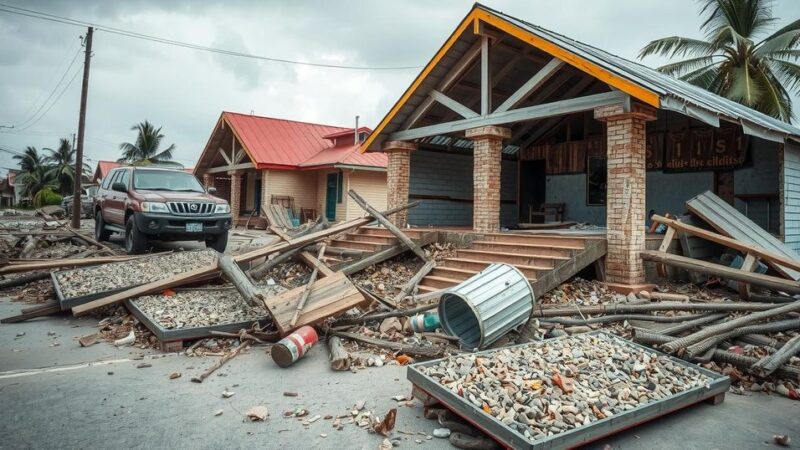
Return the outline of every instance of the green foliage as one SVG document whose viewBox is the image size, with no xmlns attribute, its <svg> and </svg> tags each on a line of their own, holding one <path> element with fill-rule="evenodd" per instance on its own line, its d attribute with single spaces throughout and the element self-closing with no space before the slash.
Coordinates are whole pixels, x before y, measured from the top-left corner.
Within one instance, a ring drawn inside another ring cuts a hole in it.
<svg viewBox="0 0 800 450">
<path fill-rule="evenodd" d="M 640 51 L 639 59 L 653 54 L 682 60 L 662 66 L 658 70 L 774 117 L 789 122 L 793 119 L 791 95 L 800 93 L 800 67 L 795 63 L 800 57 L 800 18 L 766 36 L 777 18 L 773 16 L 770 0 L 701 0 L 700 14 L 703 20 L 700 28 L 705 34 L 705 40 L 673 36 L 652 41 Z"/>
<path fill-rule="evenodd" d="M 160 150 L 161 142 L 164 136 L 161 132 L 161 127 L 157 128 L 147 121 L 132 126 L 131 131 L 137 131 L 137 137 L 134 143 L 123 143 L 119 145 L 124 155 L 117 161 L 123 163 L 128 163 L 134 165 L 163 164 L 178 164 L 172 162 L 172 154 L 175 148 L 175 144 L 172 144 L 164 150 Z"/>
<path fill-rule="evenodd" d="M 53 191 L 53 189 L 49 187 L 39 190 L 33 197 L 32 202 L 34 207 L 38 208 L 43 206 L 52 205 L 60 205 L 62 201 L 63 197 L 59 194 Z"/>
</svg>

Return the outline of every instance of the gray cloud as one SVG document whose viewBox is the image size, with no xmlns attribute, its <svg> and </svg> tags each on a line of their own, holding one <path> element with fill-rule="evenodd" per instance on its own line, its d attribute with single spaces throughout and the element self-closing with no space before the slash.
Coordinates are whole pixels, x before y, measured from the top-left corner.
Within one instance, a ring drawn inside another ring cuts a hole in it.
<svg viewBox="0 0 800 450">
<path fill-rule="evenodd" d="M 167 143 L 177 144 L 176 159 L 187 165 L 193 165 L 221 111 L 226 110 L 349 126 L 358 113 L 363 124 L 375 126 L 419 71 L 351 71 L 296 66 L 206 53 L 98 32 L 92 61 L 86 151 L 91 160 L 119 158 L 118 143 L 135 139 L 129 127 L 145 118 L 163 127 Z M 66 1 L 30 0 L 7 0 L 18 6 L 181 41 L 289 59 L 366 66 L 422 65 L 427 62 L 473 5 L 471 0 L 443 2 L 416 0 L 402 2 L 354 1 L 230 1 L 222 3 L 187 1 L 132 0 L 116 2 L 102 0 Z M 495 8 L 631 59 L 650 40 L 669 35 L 700 36 L 696 2 L 692 0 L 559 0 L 509 0 L 489 3 Z M 0 13 L 0 126 L 19 122 L 47 94 L 77 48 L 81 28 Z M 22 133 L 0 133 L 0 144 L 14 148 L 54 146 L 59 137 L 71 135 L 78 125 L 79 77 L 41 120 Z M 800 16 L 800 2 L 786 0 L 775 3 L 775 13 L 785 22 Z M 14 166 L 10 156 L 0 152 L 0 167 Z M 646 63 L 657 66 L 661 61 L 653 58 Z"/>
</svg>

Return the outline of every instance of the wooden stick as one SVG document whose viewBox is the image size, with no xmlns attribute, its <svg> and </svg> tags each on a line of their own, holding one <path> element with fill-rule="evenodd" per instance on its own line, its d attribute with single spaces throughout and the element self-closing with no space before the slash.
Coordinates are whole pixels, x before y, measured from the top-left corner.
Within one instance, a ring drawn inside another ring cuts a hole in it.
<svg viewBox="0 0 800 450">
<path fill-rule="evenodd" d="M 254 306 L 264 306 L 263 301 L 264 297 L 260 290 L 255 286 L 241 269 L 237 263 L 233 262 L 230 256 L 218 253 L 218 258 L 219 267 L 226 276 L 233 284 L 236 289 L 249 305 Z"/>
<path fill-rule="evenodd" d="M 618 314 L 663 311 L 764 311 L 777 308 L 782 304 L 735 302 L 737 303 L 694 303 L 672 302 L 663 302 L 659 303 L 637 304 L 617 304 L 597 305 L 581 307 L 575 306 L 567 307 L 543 308 L 539 307 L 532 313 L 532 317 L 540 318 L 595 314 Z"/>
<path fill-rule="evenodd" d="M 274 225 L 270 225 L 269 230 L 271 231 L 285 242 L 288 242 L 292 240 L 292 237 L 285 233 L 278 227 Z"/>
<path fill-rule="evenodd" d="M 394 299 L 394 304 L 401 304 L 405 297 L 413 294 L 414 289 L 417 285 L 436 265 L 435 261 L 432 259 L 426 263 L 419 270 L 403 287 Z"/>
<path fill-rule="evenodd" d="M 58 303 L 52 304 L 53 303 L 48 303 L 34 310 L 14 316 L 8 317 L 0 320 L 0 323 L 19 323 L 33 318 L 47 316 L 61 311 L 61 307 Z"/>
<path fill-rule="evenodd" d="M 781 255 L 769 251 L 760 247 L 736 240 L 720 234 L 681 222 L 677 220 L 667 218 L 657 215 L 653 215 L 652 220 L 678 230 L 739 251 L 745 254 L 751 254 L 759 257 L 766 261 L 772 265 L 778 265 L 800 271 L 800 261 Z"/>
<path fill-rule="evenodd" d="M 382 214 L 370 205 L 357 193 L 353 190 L 349 190 L 348 194 L 355 200 L 357 204 L 391 232 L 404 244 L 423 260 L 427 261 L 428 257 L 421 248 L 395 225 L 391 222 Z"/>
<path fill-rule="evenodd" d="M 217 362 L 204 372 L 200 375 L 191 379 L 192 382 L 201 383 L 209 376 L 215 371 L 221 367 L 240 353 L 245 348 L 250 345 L 250 340 L 242 342 L 235 348 L 230 352 L 220 358 Z"/>
<path fill-rule="evenodd" d="M 71 258 L 66 259 L 43 260 L 35 262 L 25 262 L 17 261 L 0 268 L 0 274 L 16 273 L 29 271 L 42 270 L 66 267 L 77 267 L 97 265 L 132 260 L 151 256 L 153 255 L 139 255 L 135 256 L 118 256 L 76 259 Z"/>
<path fill-rule="evenodd" d="M 775 308 L 742 316 L 735 319 L 712 326 L 706 328 L 697 332 L 668 343 L 661 348 L 668 353 L 673 353 L 679 350 L 708 338 L 740 327 L 744 325 L 753 323 L 773 317 L 791 312 L 800 310 L 800 300 L 792 303 Z"/>
<path fill-rule="evenodd" d="M 26 284 L 31 282 L 40 280 L 48 278 L 51 276 L 49 272 L 40 272 L 38 273 L 28 274 L 16 277 L 16 278 L 0 281 L 0 290 L 18 286 Z"/>
<path fill-rule="evenodd" d="M 782 278 L 756 273 L 744 271 L 721 265 L 677 255 L 654 251 L 642 251 L 640 254 L 643 259 L 658 262 L 696 272 L 752 284 L 765 287 L 777 291 L 782 291 L 794 294 L 800 293 L 800 283 Z"/>
<path fill-rule="evenodd" d="M 376 321 L 380 321 L 387 318 L 407 316 L 411 316 L 438 307 L 438 302 L 410 309 L 398 310 L 382 313 L 378 313 L 356 318 L 347 318 L 338 320 L 333 323 L 332 326 L 343 326 L 361 324 Z"/>
<path fill-rule="evenodd" d="M 317 278 L 319 272 L 319 268 L 315 266 L 306 285 L 301 297 L 298 303 L 293 316 L 290 322 L 290 327 L 293 328 L 296 324 L 299 317 L 305 307 L 309 294 L 311 293 L 312 287 Z M 323 244 L 318 252 L 317 259 L 321 258 L 324 253 L 325 249 L 325 245 Z"/>
<path fill-rule="evenodd" d="M 432 358 L 441 357 L 444 353 L 441 349 L 408 345 L 402 343 L 367 337 L 361 334 L 337 331 L 330 330 L 328 334 L 346 339 L 353 340 L 378 347 L 384 348 L 414 356 L 418 356 Z"/>
<path fill-rule="evenodd" d="M 800 335 L 798 335 L 786 342 L 781 348 L 771 355 L 765 357 L 760 360 L 750 368 L 750 372 L 762 377 L 767 377 L 787 362 L 800 350 Z"/>
<path fill-rule="evenodd" d="M 330 336 L 327 341 L 328 347 L 330 354 L 330 368 L 335 371 L 346 371 L 350 369 L 351 362 L 352 360 L 350 355 L 343 345 L 340 338 L 335 336 Z"/>
</svg>

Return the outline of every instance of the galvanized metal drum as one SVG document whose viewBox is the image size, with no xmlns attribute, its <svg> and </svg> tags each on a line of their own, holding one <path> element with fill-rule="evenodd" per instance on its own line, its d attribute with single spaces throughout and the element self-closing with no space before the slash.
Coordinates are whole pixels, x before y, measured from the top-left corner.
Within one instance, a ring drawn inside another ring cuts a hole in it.
<svg viewBox="0 0 800 450">
<path fill-rule="evenodd" d="M 451 289 L 442 295 L 438 308 L 442 328 L 449 334 L 458 337 L 464 347 L 482 349 L 498 339 L 513 329 L 525 323 L 529 318 L 535 302 L 533 289 L 525 276 L 516 268 L 507 264 L 495 263 Z"/>
</svg>

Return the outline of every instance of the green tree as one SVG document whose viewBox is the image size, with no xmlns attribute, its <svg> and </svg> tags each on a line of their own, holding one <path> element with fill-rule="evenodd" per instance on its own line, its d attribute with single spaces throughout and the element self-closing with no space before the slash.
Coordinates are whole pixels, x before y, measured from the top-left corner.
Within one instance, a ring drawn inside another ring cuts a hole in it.
<svg viewBox="0 0 800 450">
<path fill-rule="evenodd" d="M 48 149 L 44 149 L 49 153 L 43 160 L 47 167 L 46 173 L 46 177 L 53 180 L 56 184 L 61 195 L 68 195 L 72 194 L 74 190 L 75 172 L 75 160 L 76 150 L 72 148 L 70 141 L 62 137 L 56 150 Z M 83 169 L 84 175 L 89 169 L 85 165 Z"/>
<path fill-rule="evenodd" d="M 17 179 L 23 186 L 22 196 L 26 197 L 32 197 L 41 190 L 52 185 L 51 179 L 48 175 L 48 168 L 45 163 L 43 158 L 35 147 L 28 146 L 22 155 L 14 155 L 13 158 L 17 160 L 21 171 Z"/>
<path fill-rule="evenodd" d="M 656 54 L 672 58 L 687 58 L 657 68 L 661 72 L 669 74 L 722 96 L 787 122 L 793 118 L 791 92 L 797 93 L 800 86 L 800 65 L 795 63 L 800 56 L 800 18 L 769 34 L 778 18 L 773 16 L 770 0 L 701 0 L 700 14 L 703 19 L 701 27 L 706 39 L 694 39 L 676 36 L 659 39 L 651 42 L 640 51 L 639 59 Z"/>
<path fill-rule="evenodd" d="M 118 161 L 118 162 L 136 165 L 159 164 L 179 164 L 170 161 L 176 145 L 172 144 L 164 150 L 160 150 L 161 142 L 164 136 L 161 132 L 161 127 L 156 128 L 146 120 L 132 127 L 131 131 L 137 131 L 137 135 L 135 143 L 123 143 L 119 145 L 124 155 Z"/>
</svg>

